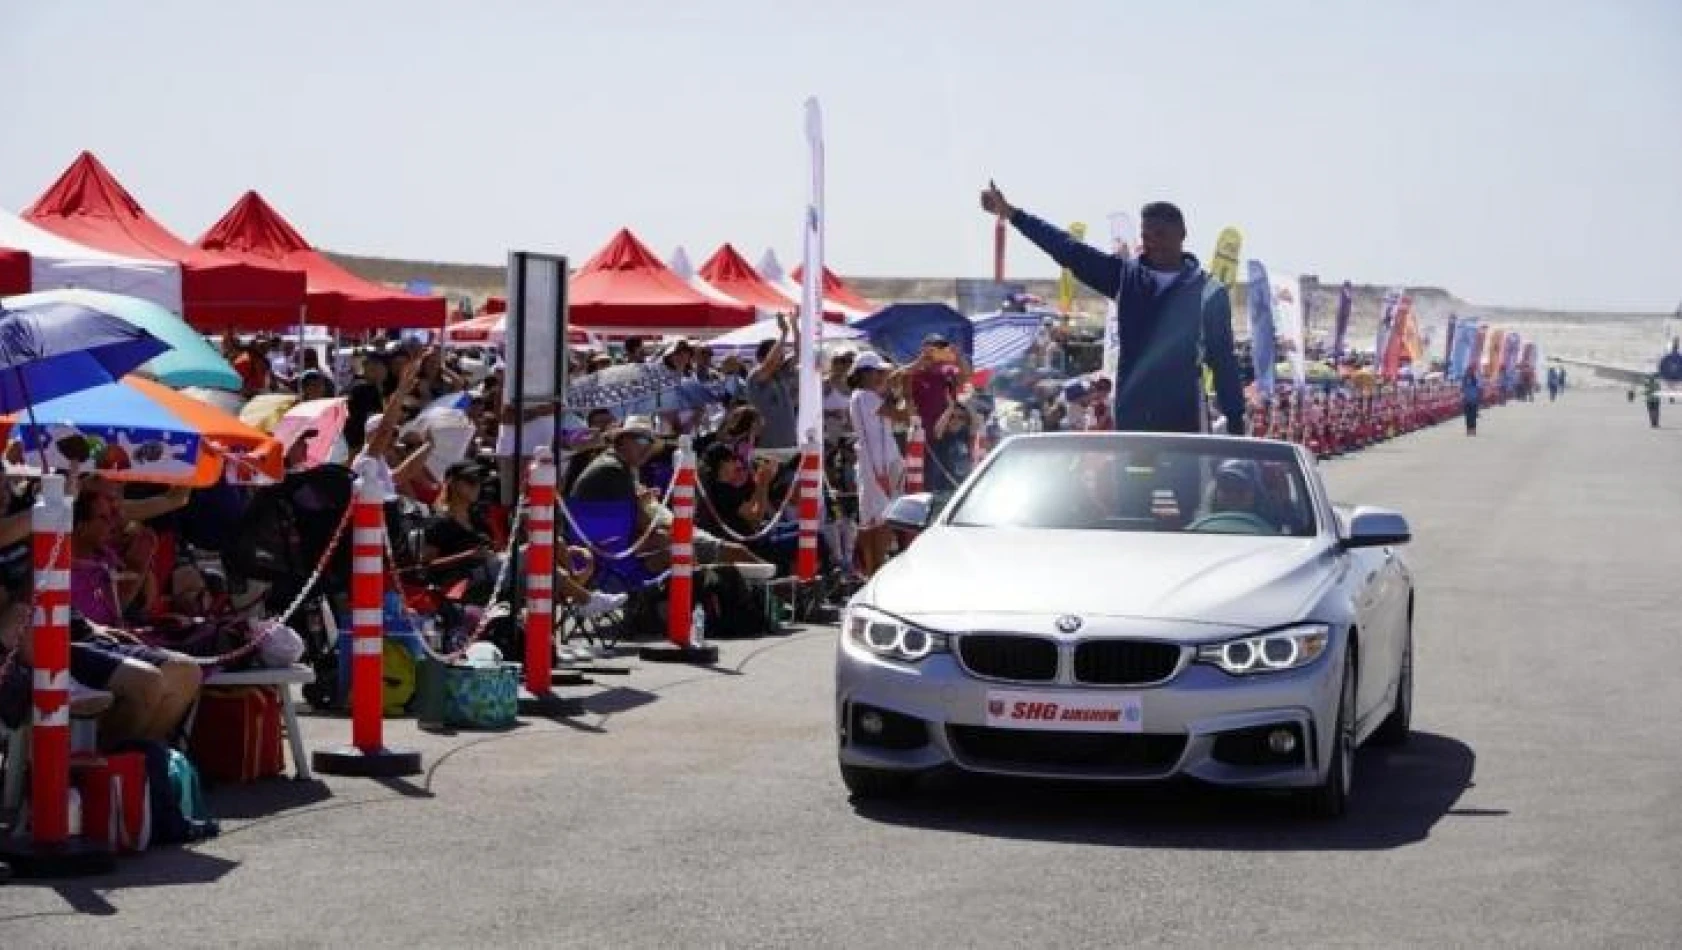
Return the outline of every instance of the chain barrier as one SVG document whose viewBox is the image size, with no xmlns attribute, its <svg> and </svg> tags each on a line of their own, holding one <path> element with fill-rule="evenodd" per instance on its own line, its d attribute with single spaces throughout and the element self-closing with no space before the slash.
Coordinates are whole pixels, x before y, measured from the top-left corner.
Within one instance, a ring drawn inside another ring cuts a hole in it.
<svg viewBox="0 0 1682 950">
<path fill-rule="evenodd" d="M 191 657 L 196 665 L 203 667 L 230 665 L 255 653 L 278 628 L 289 627 L 293 617 L 310 599 L 326 571 L 352 520 L 355 504 L 354 499 L 347 507 L 316 566 L 299 592 L 284 610 L 276 617 L 263 620 L 264 626 L 257 630 L 250 621 L 246 621 L 248 628 L 256 630 L 255 635 L 242 646 L 210 658 Z"/>
<path fill-rule="evenodd" d="M 650 518 L 648 525 L 637 539 L 621 551 L 612 552 L 596 544 L 577 523 L 566 503 L 565 497 L 558 490 L 557 495 L 556 506 L 576 537 L 597 557 L 608 560 L 618 560 L 639 551 L 660 525 L 660 519 Z M 677 479 L 674 473 L 660 502 L 660 507 L 669 509 L 669 504 L 676 486 Z M 642 552 L 649 555 L 657 551 Z"/>
<path fill-rule="evenodd" d="M 796 466 L 795 477 L 791 478 L 782 500 L 775 508 L 776 515 L 757 531 L 744 535 L 733 530 L 724 521 L 705 488 L 704 479 L 700 478 L 698 469 L 695 484 L 696 492 L 711 514 L 716 527 L 731 541 L 744 544 L 759 540 L 769 535 L 772 530 L 781 524 L 796 524 L 798 519 L 785 519 L 784 515 L 794 498 L 799 486 L 798 466 L 808 454 L 804 451 L 795 457 Z"/>
<path fill-rule="evenodd" d="M 384 565 L 388 584 L 398 599 L 407 634 L 420 645 L 428 658 L 448 665 L 462 658 L 470 647 L 483 639 L 491 624 L 499 617 L 498 608 L 511 577 L 515 560 L 514 553 L 519 544 L 519 533 L 527 514 L 530 499 L 522 493 L 510 523 L 508 549 L 500 553 L 501 561 L 496 579 L 473 629 L 465 641 L 455 650 L 447 654 L 439 653 L 417 629 L 416 618 L 419 612 L 409 606 L 401 592 L 403 588 L 389 534 L 384 539 Z"/>
</svg>

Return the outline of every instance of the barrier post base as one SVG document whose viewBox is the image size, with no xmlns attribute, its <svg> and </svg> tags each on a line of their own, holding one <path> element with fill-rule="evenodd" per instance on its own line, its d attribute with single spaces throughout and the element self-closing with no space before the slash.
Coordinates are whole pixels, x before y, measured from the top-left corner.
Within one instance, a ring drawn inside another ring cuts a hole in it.
<svg viewBox="0 0 1682 950">
<path fill-rule="evenodd" d="M 673 663 L 686 663 L 698 665 L 715 665 L 719 658 L 718 648 L 710 645 L 698 647 L 681 647 L 674 644 L 655 645 L 639 649 L 639 659 L 650 662 Z"/>
<path fill-rule="evenodd" d="M 586 712 L 581 701 L 560 697 L 551 692 L 533 693 L 522 686 L 518 694 L 519 715 L 544 718 L 566 718 L 579 716 Z"/>
<path fill-rule="evenodd" d="M 0 838 L 0 869 L 10 866 L 11 877 L 21 880 L 57 879 L 92 876 L 110 873 L 115 870 L 116 858 L 113 852 L 103 845 L 82 837 L 72 837 L 55 844 L 37 843 L 28 839 L 17 839 L 8 835 Z M 6 872 L 0 870 L 0 882 L 6 879 Z"/>
<path fill-rule="evenodd" d="M 382 778 L 416 775 L 423 771 L 421 756 L 418 751 L 383 747 L 368 752 L 350 744 L 316 751 L 311 754 L 311 769 L 321 773 L 340 776 Z"/>
</svg>

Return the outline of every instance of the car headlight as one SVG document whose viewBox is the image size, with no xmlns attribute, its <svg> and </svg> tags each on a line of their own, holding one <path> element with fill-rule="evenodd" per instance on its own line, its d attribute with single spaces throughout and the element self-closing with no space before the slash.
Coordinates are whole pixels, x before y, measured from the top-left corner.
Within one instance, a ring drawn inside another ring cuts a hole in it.
<svg viewBox="0 0 1682 950">
<path fill-rule="evenodd" d="M 853 643 L 876 655 L 908 662 L 917 662 L 934 653 L 943 653 L 948 651 L 948 639 L 945 634 L 927 630 L 871 608 L 854 606 L 848 609 L 843 621 L 843 634 Z"/>
<path fill-rule="evenodd" d="M 1285 671 L 1299 668 L 1311 663 L 1324 653 L 1330 641 L 1330 627 L 1322 624 L 1307 624 L 1198 647 L 1197 661 L 1215 665 L 1233 676 Z"/>
</svg>

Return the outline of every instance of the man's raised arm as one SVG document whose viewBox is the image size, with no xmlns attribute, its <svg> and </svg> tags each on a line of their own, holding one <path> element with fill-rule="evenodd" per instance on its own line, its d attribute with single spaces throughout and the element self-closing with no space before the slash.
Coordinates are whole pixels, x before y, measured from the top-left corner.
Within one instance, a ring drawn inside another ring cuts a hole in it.
<svg viewBox="0 0 1682 950">
<path fill-rule="evenodd" d="M 1010 222 L 1020 233 L 1059 264 L 1069 269 L 1080 282 L 1106 297 L 1114 297 L 1120 288 L 1127 263 L 1122 258 L 1102 251 L 1076 239 L 1065 231 L 1010 204 L 991 180 L 981 195 L 981 205 L 984 210 Z"/>
</svg>

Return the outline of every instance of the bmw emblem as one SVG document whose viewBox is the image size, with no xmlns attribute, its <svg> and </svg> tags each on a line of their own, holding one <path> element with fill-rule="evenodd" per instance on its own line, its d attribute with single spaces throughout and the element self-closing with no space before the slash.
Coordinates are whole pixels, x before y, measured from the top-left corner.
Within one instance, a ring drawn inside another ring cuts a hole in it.
<svg viewBox="0 0 1682 950">
<path fill-rule="evenodd" d="M 1055 623 L 1058 630 L 1067 634 L 1071 634 L 1080 629 L 1083 623 L 1080 617 L 1073 615 L 1065 615 L 1058 618 Z"/>
</svg>

